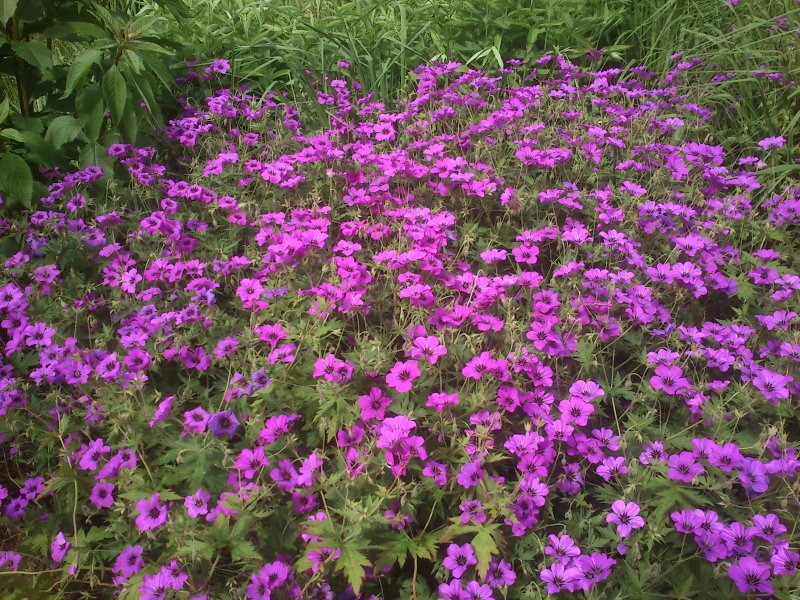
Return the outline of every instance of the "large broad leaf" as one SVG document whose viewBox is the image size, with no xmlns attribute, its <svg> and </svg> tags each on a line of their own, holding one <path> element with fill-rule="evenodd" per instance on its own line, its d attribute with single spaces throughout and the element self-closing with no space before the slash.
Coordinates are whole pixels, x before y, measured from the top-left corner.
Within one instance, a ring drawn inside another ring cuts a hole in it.
<svg viewBox="0 0 800 600">
<path fill-rule="evenodd" d="M 77 86 L 89 72 L 92 66 L 100 61 L 102 57 L 102 51 L 95 48 L 90 48 L 81 53 L 73 60 L 68 72 L 66 82 L 65 91 L 62 97 L 65 98 L 71 94 Z"/>
<path fill-rule="evenodd" d="M 48 38 L 54 38 L 61 39 L 86 37 L 96 39 L 100 39 L 108 37 L 108 33 L 103 29 L 94 23 L 78 21 L 65 21 L 59 22 L 45 30 L 41 35 Z"/>
<path fill-rule="evenodd" d="M 33 180 L 30 168 L 24 159 L 17 154 L 7 153 L 0 160 L 0 189 L 3 193 L 8 207 L 12 207 L 21 204 L 29 208 L 31 199 L 33 185 Z"/>
<path fill-rule="evenodd" d="M 48 70 L 53 66 L 52 51 L 42 42 L 37 40 L 28 42 L 18 41 L 12 41 L 11 44 L 16 55 L 23 60 L 43 72 Z"/>
<path fill-rule="evenodd" d="M 66 144 L 77 139 L 84 141 L 89 141 L 84 132 L 80 122 L 76 119 L 67 115 L 63 115 L 54 119 L 49 126 L 44 139 L 57 150 Z"/>
<path fill-rule="evenodd" d="M 98 84 L 93 84 L 83 88 L 77 96 L 75 105 L 78 113 L 78 118 L 83 126 L 83 129 L 89 139 L 94 140 L 98 139 L 104 117 L 105 107 L 102 90 Z"/>
<path fill-rule="evenodd" d="M 114 164 L 113 160 L 108 155 L 107 148 L 95 142 L 85 145 L 81 151 L 79 158 L 79 164 L 81 168 L 92 166 L 100 166 L 106 175 L 113 173 Z"/>
<path fill-rule="evenodd" d="M 14 14 L 17 8 L 18 0 L 0 0 L 0 22 L 4 25 Z"/>
<path fill-rule="evenodd" d="M 127 86 L 124 78 L 116 66 L 112 66 L 104 75 L 102 84 L 103 88 L 103 92 L 115 123 L 118 127 L 124 116 L 124 110 L 128 94 Z"/>
</svg>

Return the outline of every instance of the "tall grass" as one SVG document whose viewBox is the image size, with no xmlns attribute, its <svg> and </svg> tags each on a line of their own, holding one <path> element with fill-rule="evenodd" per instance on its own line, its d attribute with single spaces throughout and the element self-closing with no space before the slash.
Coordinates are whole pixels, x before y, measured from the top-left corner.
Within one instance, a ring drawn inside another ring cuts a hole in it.
<svg viewBox="0 0 800 600">
<path fill-rule="evenodd" d="M 413 66 L 433 60 L 455 60 L 480 68 L 500 66 L 509 58 L 528 58 L 553 50 L 573 57 L 591 49 L 605 47 L 604 59 L 614 66 L 646 65 L 664 77 L 676 64 L 673 54 L 681 50 L 684 57 L 700 57 L 706 61 L 692 72 L 699 85 L 725 73 L 725 79 L 704 87 L 716 111 L 719 141 L 745 149 L 765 135 L 784 135 L 793 146 L 800 119 L 800 93 L 797 88 L 800 50 L 800 5 L 794 0 L 741 0 L 736 6 L 717 0 L 439 0 L 187 0 L 193 15 L 190 23 L 171 20 L 164 36 L 176 37 L 188 52 L 207 58 L 224 55 L 232 59 L 237 75 L 261 89 L 293 89 L 335 73 L 337 60 L 352 62 L 350 73 L 380 100 L 391 102 L 407 92 Z"/>
</svg>

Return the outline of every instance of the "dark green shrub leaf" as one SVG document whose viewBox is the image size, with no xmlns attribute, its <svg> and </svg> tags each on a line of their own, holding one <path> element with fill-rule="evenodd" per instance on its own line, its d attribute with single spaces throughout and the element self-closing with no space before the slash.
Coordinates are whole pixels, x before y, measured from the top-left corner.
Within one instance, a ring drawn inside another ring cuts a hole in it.
<svg viewBox="0 0 800 600">
<path fill-rule="evenodd" d="M 90 70 L 93 64 L 98 63 L 102 57 L 102 51 L 95 48 L 91 48 L 86 50 L 74 59 L 69 69 L 67 76 L 65 90 L 63 97 L 69 96 Z"/>
<path fill-rule="evenodd" d="M 128 92 L 124 77 L 116 67 L 112 66 L 105 74 L 103 78 L 103 92 L 111 112 L 115 125 L 119 126 L 123 118 L 125 105 L 128 96 Z"/>
<path fill-rule="evenodd" d="M 49 70 L 53 65 L 52 52 L 43 42 L 37 41 L 21 42 L 23 41 L 12 41 L 11 44 L 14 51 L 19 58 L 43 72 Z"/>
<path fill-rule="evenodd" d="M 13 16 L 17 8 L 18 0 L 2 0 L 2 2 L 0 5 L 0 21 L 4 24 Z"/>
<path fill-rule="evenodd" d="M 103 122 L 105 111 L 105 107 L 102 90 L 98 84 L 93 84 L 81 90 L 76 99 L 76 109 L 78 112 L 78 119 L 83 126 L 83 129 L 89 140 L 94 140 L 98 138 Z"/>
<path fill-rule="evenodd" d="M 16 154 L 12 153 L 8 153 L 0 159 L 0 187 L 6 198 L 7 205 L 10 207 L 20 204 L 30 208 L 33 180 L 31 171 L 29 166 L 23 158 Z"/>
<path fill-rule="evenodd" d="M 71 116 L 63 115 L 53 120 L 48 128 L 45 139 L 55 149 L 59 149 L 66 144 L 75 140 L 80 139 L 84 141 L 89 141 L 84 132 L 80 122 Z"/>
</svg>

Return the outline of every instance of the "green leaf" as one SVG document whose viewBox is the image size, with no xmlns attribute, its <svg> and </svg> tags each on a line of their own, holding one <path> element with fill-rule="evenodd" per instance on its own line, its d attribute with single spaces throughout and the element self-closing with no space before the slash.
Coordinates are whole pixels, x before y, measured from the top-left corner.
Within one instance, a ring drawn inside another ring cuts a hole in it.
<svg viewBox="0 0 800 600">
<path fill-rule="evenodd" d="M 49 70 L 53 65 L 52 52 L 42 41 L 31 41 L 27 42 L 19 41 L 12 41 L 11 44 L 16 55 L 23 60 L 43 72 Z"/>
<path fill-rule="evenodd" d="M 477 561 L 476 570 L 480 579 L 484 579 L 488 572 L 489 566 L 492 556 L 499 552 L 491 532 L 490 528 L 482 528 L 472 541 L 472 545 Z"/>
<path fill-rule="evenodd" d="M 25 160 L 17 154 L 12 153 L 8 153 L 0 159 L 0 189 L 4 194 L 7 206 L 11 207 L 20 204 L 30 209 L 33 186 L 33 177 L 29 166 Z"/>
<path fill-rule="evenodd" d="M 102 127 L 105 111 L 105 107 L 102 90 L 98 84 L 93 84 L 82 89 L 76 98 L 75 106 L 79 116 L 78 117 L 89 140 L 96 140 L 99 136 L 100 131 Z"/>
<path fill-rule="evenodd" d="M 261 556 L 255 548 L 252 543 L 246 540 L 238 540 L 231 544 L 231 555 L 233 560 L 236 561 L 246 562 L 252 560 L 261 560 Z"/>
<path fill-rule="evenodd" d="M 6 129 L 0 130 L 0 137 L 13 140 L 20 143 L 24 143 L 26 138 L 23 135 L 19 130 L 12 128 L 8 128 Z"/>
<path fill-rule="evenodd" d="M 70 37 L 76 38 L 81 37 L 85 37 L 99 39 L 108 37 L 108 33 L 103 29 L 94 23 L 78 21 L 65 21 L 63 22 L 58 22 L 41 33 L 42 37 L 62 39 Z"/>
<path fill-rule="evenodd" d="M 62 115 L 53 120 L 50 125 L 45 136 L 45 140 L 52 145 L 54 149 L 59 149 L 66 144 L 77 139 L 88 142 L 88 140 L 79 121 L 72 117 L 67 115 Z"/>
<path fill-rule="evenodd" d="M 350 547 L 346 546 L 341 549 L 341 554 L 339 558 L 336 562 L 336 570 L 344 572 L 344 574 L 356 595 L 360 593 L 361 588 L 365 575 L 365 566 L 370 566 L 370 561 L 360 551 Z"/>
<path fill-rule="evenodd" d="M 0 7 L 0 24 L 4 25 L 14 14 L 17 8 L 18 0 L 1 0 Z"/>
<path fill-rule="evenodd" d="M 65 98 L 73 92 L 76 86 L 80 83 L 90 70 L 92 66 L 100 61 L 102 57 L 102 51 L 95 48 L 89 48 L 80 54 L 75 58 L 70 66 L 67 76 L 65 90 L 64 94 L 61 98 Z"/>
<path fill-rule="evenodd" d="M 102 84 L 105 97 L 114 121 L 115 125 L 119 126 L 123 118 L 126 101 L 128 96 L 128 92 L 124 77 L 117 68 L 116 66 L 112 66 L 104 75 Z"/>
<path fill-rule="evenodd" d="M 1 104 L 0 102 L 0 124 L 2 124 L 8 116 L 10 109 L 9 103 L 9 99 L 5 98 Z"/>
</svg>

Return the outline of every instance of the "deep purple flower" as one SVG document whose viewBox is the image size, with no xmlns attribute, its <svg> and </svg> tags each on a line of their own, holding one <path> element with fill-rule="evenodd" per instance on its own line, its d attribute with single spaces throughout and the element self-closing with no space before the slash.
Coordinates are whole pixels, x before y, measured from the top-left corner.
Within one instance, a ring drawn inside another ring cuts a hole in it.
<svg viewBox="0 0 800 600">
<path fill-rule="evenodd" d="M 746 594 L 752 593 L 767 594 L 772 594 L 774 590 L 770 578 L 770 566 L 759 562 L 754 558 L 750 556 L 744 556 L 736 563 L 731 564 L 728 571 L 729 576 L 734 582 L 739 591 Z"/>
<path fill-rule="evenodd" d="M 231 409 L 225 409 L 225 410 L 215 413 L 208 419 L 208 428 L 215 437 L 226 437 L 232 439 L 238 428 L 239 422 L 235 415 Z"/>
<path fill-rule="evenodd" d="M 453 578 L 460 579 L 470 566 L 477 564 L 477 559 L 474 554 L 471 544 L 467 543 L 460 546 L 456 544 L 452 543 L 448 546 L 447 555 L 443 562 L 443 566 L 450 571 Z"/>
<path fill-rule="evenodd" d="M 675 455 L 670 455 L 668 461 L 669 468 L 668 473 L 668 478 L 691 484 L 694 479 L 705 472 L 704 468 L 701 464 L 696 462 L 694 455 L 690 452 L 685 451 Z"/>
<path fill-rule="evenodd" d="M 52 543 L 50 548 L 51 550 L 51 557 L 54 562 L 61 563 L 71 547 L 71 543 L 66 538 L 63 532 L 59 531 Z"/>
<path fill-rule="evenodd" d="M 627 538 L 633 529 L 638 529 L 644 527 L 644 519 L 639 515 L 640 507 L 634 502 L 626 502 L 620 499 L 615 501 L 612 505 L 612 513 L 608 514 L 605 521 L 617 525 L 617 534 L 623 538 Z"/>
<path fill-rule="evenodd" d="M 159 493 L 155 493 L 149 498 L 143 498 L 136 503 L 136 508 L 138 515 L 135 520 L 136 525 L 140 531 L 155 530 L 162 526 L 167 521 L 167 506 L 161 503 Z"/>
</svg>

